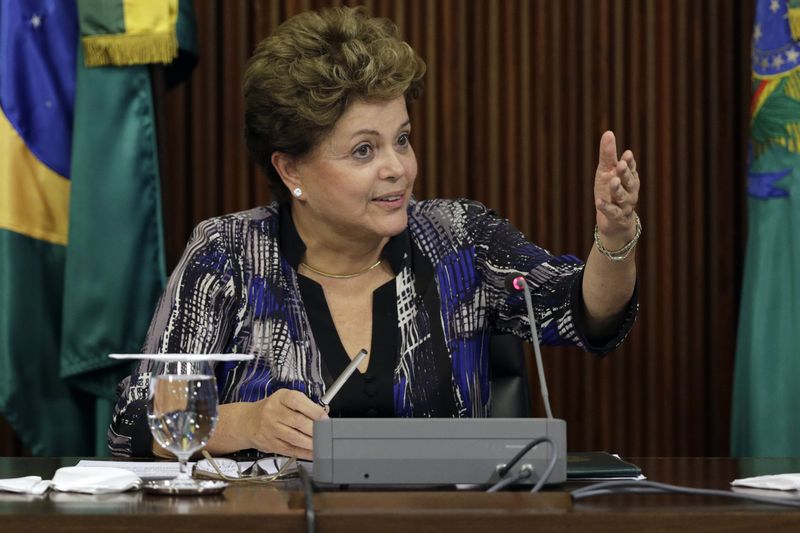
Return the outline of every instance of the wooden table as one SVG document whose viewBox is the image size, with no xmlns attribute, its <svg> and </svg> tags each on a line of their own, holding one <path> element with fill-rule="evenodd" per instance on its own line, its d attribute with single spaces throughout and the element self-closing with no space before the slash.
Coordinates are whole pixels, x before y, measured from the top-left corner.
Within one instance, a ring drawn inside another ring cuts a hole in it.
<svg viewBox="0 0 800 533">
<path fill-rule="evenodd" d="M 673 495 L 620 495 L 599 497 L 572 503 L 566 491 L 579 486 L 570 483 L 538 495 L 525 492 L 486 493 L 447 491 L 353 491 L 319 492 L 314 495 L 318 532 L 405 532 L 420 533 L 446 531 L 470 532 L 529 531 L 738 531 L 800 531 L 800 510 L 708 497 Z M 0 492 L 0 532 L 75 531 L 111 532 L 137 530 L 180 532 L 306 532 L 304 497 L 296 482 L 283 482 L 267 486 L 231 486 L 221 496 L 180 498 L 147 495 L 140 492 L 98 496 L 51 492 L 42 498 Z M 696 487 L 726 489 L 731 479 L 771 473 L 800 472 L 800 459 L 662 458 L 631 458 L 651 480 Z M 0 458 L 0 478 L 39 475 L 49 479 L 58 467 L 76 465 L 77 458 Z"/>
</svg>

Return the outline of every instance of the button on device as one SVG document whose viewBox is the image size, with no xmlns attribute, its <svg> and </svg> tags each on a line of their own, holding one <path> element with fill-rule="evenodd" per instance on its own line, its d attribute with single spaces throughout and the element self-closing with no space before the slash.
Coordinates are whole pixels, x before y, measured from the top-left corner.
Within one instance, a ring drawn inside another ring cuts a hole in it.
<svg viewBox="0 0 800 533">
<path fill-rule="evenodd" d="M 365 394 L 370 397 L 375 397 L 377 394 L 378 390 L 376 384 L 372 382 L 369 382 L 365 384 L 364 389 Z"/>
</svg>

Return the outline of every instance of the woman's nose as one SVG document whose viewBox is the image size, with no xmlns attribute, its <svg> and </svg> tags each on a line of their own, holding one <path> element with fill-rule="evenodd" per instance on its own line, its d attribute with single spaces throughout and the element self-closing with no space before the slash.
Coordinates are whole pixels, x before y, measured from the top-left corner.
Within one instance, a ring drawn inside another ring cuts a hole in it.
<svg viewBox="0 0 800 533">
<path fill-rule="evenodd" d="M 389 151 L 386 155 L 382 169 L 381 178 L 389 180 L 396 180 L 402 177 L 405 172 L 405 168 L 398 154 L 394 151 Z"/>
</svg>

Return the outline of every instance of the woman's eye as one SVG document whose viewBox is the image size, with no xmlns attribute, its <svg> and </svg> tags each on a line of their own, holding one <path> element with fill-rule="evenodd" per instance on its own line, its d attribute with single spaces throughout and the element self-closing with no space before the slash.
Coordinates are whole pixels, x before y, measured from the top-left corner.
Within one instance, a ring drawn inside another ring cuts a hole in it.
<svg viewBox="0 0 800 533">
<path fill-rule="evenodd" d="M 403 147 L 407 147 L 410 143 L 410 139 L 409 134 L 405 133 L 399 137 L 397 142 L 399 146 Z"/>
<path fill-rule="evenodd" d="M 358 158 L 362 159 L 366 158 L 370 156 L 372 152 L 372 147 L 368 144 L 361 144 L 353 151 L 353 155 Z"/>
</svg>

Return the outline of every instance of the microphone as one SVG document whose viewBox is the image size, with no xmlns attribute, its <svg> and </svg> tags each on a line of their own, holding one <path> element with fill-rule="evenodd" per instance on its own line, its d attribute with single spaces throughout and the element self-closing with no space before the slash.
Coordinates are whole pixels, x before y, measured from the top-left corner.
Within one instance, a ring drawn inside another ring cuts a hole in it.
<svg viewBox="0 0 800 533">
<path fill-rule="evenodd" d="M 546 413 L 548 419 L 553 419 L 549 399 L 549 394 L 546 383 L 543 367 L 537 328 L 535 319 L 529 286 L 525 277 L 515 273 L 511 273 L 505 277 L 505 288 L 510 292 L 522 292 L 525 300 L 531 333 L 532 340 L 536 361 L 541 393 Z"/>
</svg>

